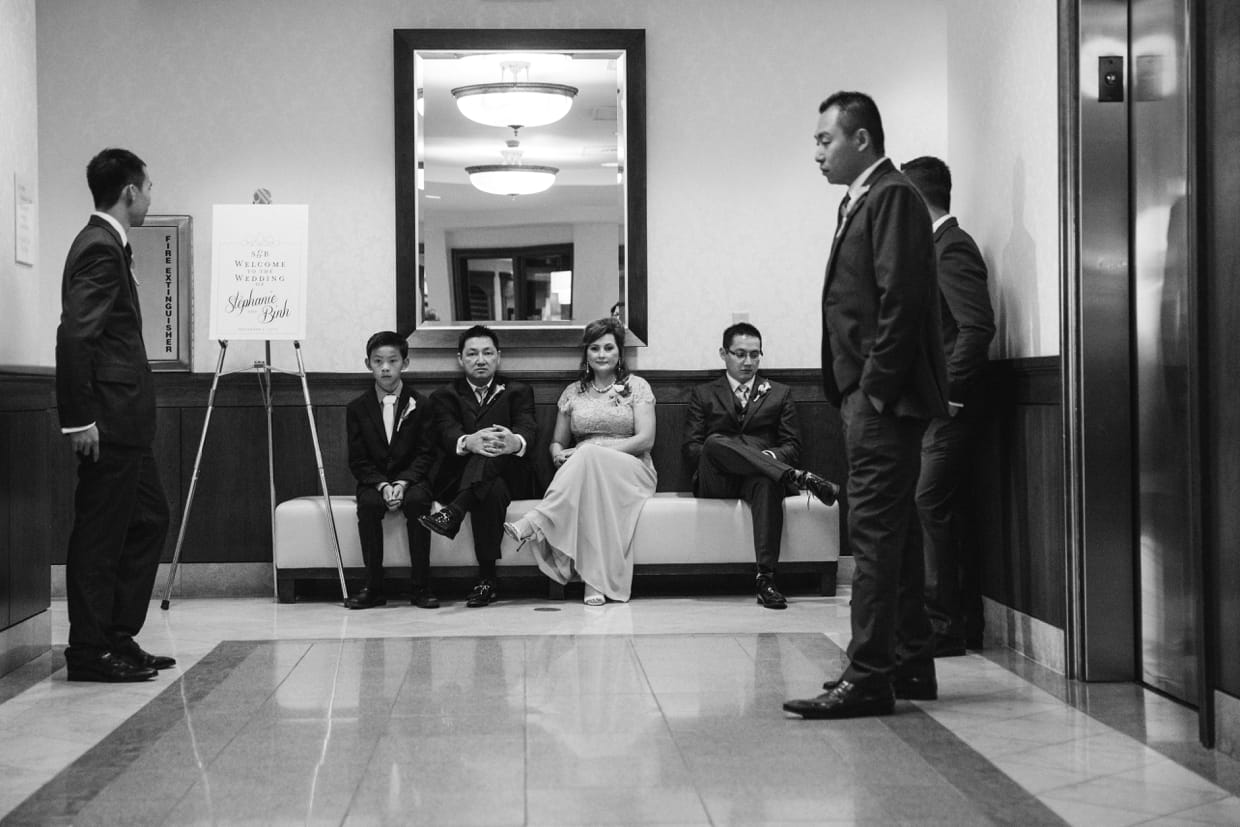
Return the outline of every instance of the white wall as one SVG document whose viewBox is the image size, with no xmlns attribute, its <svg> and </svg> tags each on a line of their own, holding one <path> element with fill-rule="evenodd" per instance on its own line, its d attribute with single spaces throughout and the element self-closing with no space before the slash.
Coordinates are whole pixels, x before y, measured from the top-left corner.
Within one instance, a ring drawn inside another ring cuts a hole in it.
<svg viewBox="0 0 1240 827">
<path fill-rule="evenodd" d="M 55 328 L 59 318 L 59 285 L 60 261 L 40 255 L 35 224 L 34 266 L 16 263 L 16 214 L 15 181 L 19 174 L 33 191 L 36 207 L 38 203 L 38 130 L 36 76 L 36 17 L 34 0 L 0 0 L 0 366 L 50 366 L 54 361 Z"/>
<path fill-rule="evenodd" d="M 1010 358 L 1059 354 L 1059 309 L 1060 251 L 1058 205 L 1057 0 L 949 0 L 947 6 L 950 151 L 946 159 L 953 171 L 953 212 L 977 240 L 989 268 L 998 329 L 991 355 Z"/>
<path fill-rule="evenodd" d="M 765 330 L 770 367 L 817 367 L 820 338 L 818 296 L 840 191 L 822 181 L 811 161 L 818 102 L 837 88 L 858 88 L 873 94 L 884 112 L 890 153 L 897 159 L 948 150 L 946 21 L 943 0 L 776 0 L 764 4 L 743 0 L 543 0 L 539 2 L 380 0 L 358 3 L 327 0 L 161 0 L 39 0 L 38 7 L 40 162 L 44 259 L 60 259 L 91 205 L 81 169 L 103 145 L 127 146 L 147 160 L 155 184 L 153 212 L 193 215 L 195 290 L 203 296 L 209 285 L 211 204 L 247 202 L 256 186 L 269 187 L 278 202 L 310 204 L 312 283 L 306 362 L 310 370 L 355 371 L 362 342 L 372 330 L 394 326 L 394 183 L 391 29 L 401 27 L 627 27 L 647 29 L 649 346 L 636 357 L 643 368 L 716 368 L 718 332 L 740 311 Z M 194 369 L 212 370 L 216 351 L 202 316 L 194 324 Z M 572 367 L 576 354 L 509 354 L 509 367 Z M 439 353 L 424 366 L 450 368 L 453 356 Z M 230 347 L 230 362 L 254 356 Z"/>
</svg>

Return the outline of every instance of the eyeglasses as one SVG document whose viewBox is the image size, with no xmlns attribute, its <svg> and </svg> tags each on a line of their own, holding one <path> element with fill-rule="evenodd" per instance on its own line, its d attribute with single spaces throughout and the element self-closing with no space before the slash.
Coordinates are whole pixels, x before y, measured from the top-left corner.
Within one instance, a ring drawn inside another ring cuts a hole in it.
<svg viewBox="0 0 1240 827">
<path fill-rule="evenodd" d="M 753 361 L 758 361 L 763 354 L 761 350 L 747 351 L 737 349 L 739 350 L 731 350 L 727 351 L 730 355 L 739 361 L 744 361 L 747 359 Z"/>
</svg>

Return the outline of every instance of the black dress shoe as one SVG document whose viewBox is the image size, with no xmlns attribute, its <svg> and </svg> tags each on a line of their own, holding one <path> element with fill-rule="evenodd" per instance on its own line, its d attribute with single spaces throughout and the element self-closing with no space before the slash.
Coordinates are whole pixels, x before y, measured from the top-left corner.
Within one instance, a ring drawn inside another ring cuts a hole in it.
<svg viewBox="0 0 1240 827">
<path fill-rule="evenodd" d="M 808 719 L 830 719 L 875 716 L 891 714 L 894 709 L 894 697 L 891 687 L 885 685 L 877 687 L 862 687 L 845 680 L 836 681 L 833 688 L 815 698 L 802 700 L 791 700 L 783 704 L 783 709 Z"/>
<path fill-rule="evenodd" d="M 347 599 L 344 605 L 350 609 L 366 609 L 386 605 L 387 601 L 383 594 L 367 587 L 362 589 L 358 594 Z"/>
<path fill-rule="evenodd" d="M 780 610 L 787 608 L 787 602 L 785 598 L 777 589 L 772 578 L 768 576 L 758 576 L 756 586 L 756 592 L 757 602 L 766 608 Z"/>
<path fill-rule="evenodd" d="M 440 607 L 440 603 L 436 596 L 431 593 L 429 589 L 416 589 L 411 597 L 411 605 L 425 609 L 436 609 Z"/>
<path fill-rule="evenodd" d="M 894 678 L 892 682 L 893 695 L 896 699 L 907 700 L 937 700 L 937 680 L 934 675 L 908 676 Z M 841 681 L 835 680 L 824 682 L 823 689 L 830 691 L 836 687 Z"/>
<path fill-rule="evenodd" d="M 135 665 L 127 660 L 111 652 L 105 652 L 96 657 L 67 663 L 67 681 L 119 682 L 141 682 L 156 677 L 156 668 Z"/>
<path fill-rule="evenodd" d="M 424 528 L 453 540 L 459 531 L 465 515 L 457 509 L 451 506 L 447 506 L 431 514 L 419 516 L 418 521 Z"/>
<path fill-rule="evenodd" d="M 836 504 L 840 490 L 839 486 L 814 473 L 803 470 L 792 471 L 791 483 L 800 490 L 809 492 L 826 505 L 830 506 Z"/>
<path fill-rule="evenodd" d="M 474 608 L 479 607 L 484 607 L 497 600 L 497 591 L 495 583 L 490 580 L 481 580 L 469 594 L 466 601 L 466 607 Z"/>
<path fill-rule="evenodd" d="M 173 657 L 154 655 L 143 650 L 132 637 L 116 637 L 111 640 L 110 650 L 113 655 L 122 659 L 136 667 L 160 670 L 172 668 L 177 663 Z"/>
</svg>

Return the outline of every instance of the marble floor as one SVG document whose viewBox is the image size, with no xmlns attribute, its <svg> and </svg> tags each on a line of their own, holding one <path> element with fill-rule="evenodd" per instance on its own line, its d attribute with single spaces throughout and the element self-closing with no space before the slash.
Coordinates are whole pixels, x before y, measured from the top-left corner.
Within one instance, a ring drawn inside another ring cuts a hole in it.
<svg viewBox="0 0 1240 827">
<path fill-rule="evenodd" d="M 141 685 L 68 684 L 64 679 L 65 606 L 51 607 L 56 651 L 0 680 L 0 824 L 566 824 L 1014 824 L 1240 824 L 1240 765 L 1197 746 L 1192 711 L 1132 685 L 1076 685 L 1003 651 L 939 660 L 940 700 L 898 703 L 894 716 L 846 721 L 803 721 L 780 711 L 783 699 L 817 694 L 822 678 L 838 673 L 848 633 L 847 593 L 835 598 L 795 597 L 786 612 L 765 611 L 746 596 L 648 598 L 602 608 L 521 598 L 470 611 L 458 599 L 433 612 L 396 604 L 356 613 L 326 602 L 280 605 L 265 599 L 181 600 L 164 612 L 154 603 L 140 641 L 149 651 L 176 656 L 178 666 Z"/>
</svg>

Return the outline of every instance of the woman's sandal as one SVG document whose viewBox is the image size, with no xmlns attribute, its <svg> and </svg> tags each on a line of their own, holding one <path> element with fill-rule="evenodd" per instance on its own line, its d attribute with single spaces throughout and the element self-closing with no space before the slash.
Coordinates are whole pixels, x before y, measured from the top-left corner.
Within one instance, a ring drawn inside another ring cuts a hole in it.
<svg viewBox="0 0 1240 827">
<path fill-rule="evenodd" d="M 513 553 L 519 552 L 527 542 L 533 537 L 535 532 L 532 526 L 522 518 L 518 523 L 525 523 L 525 527 L 528 531 L 523 535 L 518 527 L 517 523 L 511 523 L 507 522 L 503 523 L 503 530 L 505 534 L 518 542 L 517 546 Z"/>
<path fill-rule="evenodd" d="M 599 607 L 604 606 L 606 602 L 606 598 L 604 594 L 588 584 L 585 584 L 584 600 L 584 604 L 593 607 Z"/>
</svg>

